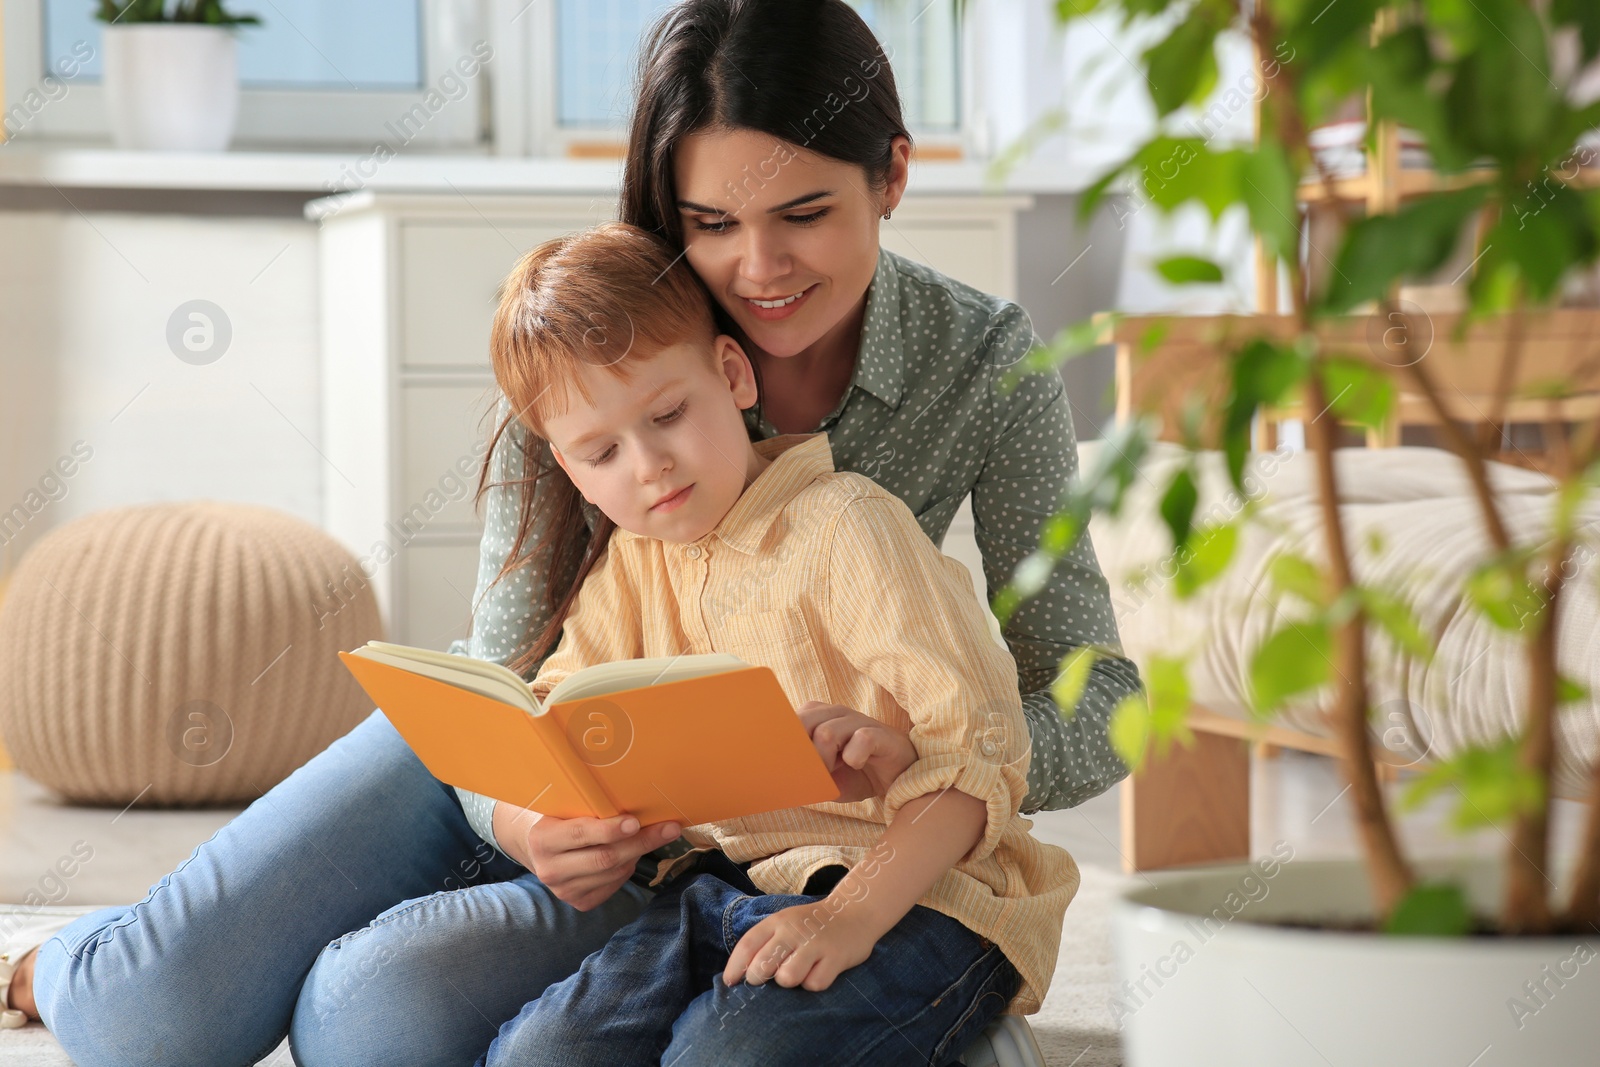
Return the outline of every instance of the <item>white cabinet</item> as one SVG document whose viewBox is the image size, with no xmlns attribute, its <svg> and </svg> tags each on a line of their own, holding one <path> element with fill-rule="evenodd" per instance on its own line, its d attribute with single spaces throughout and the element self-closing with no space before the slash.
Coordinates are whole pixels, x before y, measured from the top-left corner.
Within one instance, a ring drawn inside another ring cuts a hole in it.
<svg viewBox="0 0 1600 1067">
<path fill-rule="evenodd" d="M 464 197 L 455 193 L 395 194 L 364 192 L 350 199 L 313 201 L 307 215 L 319 223 L 322 414 L 325 459 L 324 526 L 359 556 L 364 577 L 373 584 L 391 640 L 441 649 L 468 630 L 482 524 L 472 505 L 497 395 L 488 361 L 488 337 L 499 286 L 518 256 L 540 242 L 615 217 L 612 198 L 587 194 Z M 1027 196 L 909 196 L 882 230 L 883 245 L 988 292 L 1013 298 L 1016 291 L 1015 214 L 1032 204 Z M 963 507 L 944 546 L 947 554 L 972 557 L 970 512 Z"/>
</svg>

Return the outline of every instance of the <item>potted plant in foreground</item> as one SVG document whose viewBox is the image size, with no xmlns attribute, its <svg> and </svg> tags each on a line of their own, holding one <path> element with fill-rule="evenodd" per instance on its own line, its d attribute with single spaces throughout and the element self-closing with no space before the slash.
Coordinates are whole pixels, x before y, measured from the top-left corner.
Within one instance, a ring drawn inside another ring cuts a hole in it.
<svg viewBox="0 0 1600 1067">
<path fill-rule="evenodd" d="M 1244 34 L 1262 58 L 1258 142 L 1237 148 L 1160 131 L 1083 196 L 1084 215 L 1121 179 L 1164 212 L 1198 202 L 1215 218 L 1242 207 L 1267 256 L 1287 273 L 1291 315 L 1237 320 L 1215 343 L 1229 382 L 1222 410 L 1196 410 L 1182 429 L 1187 447 L 1219 446 L 1241 494 L 1258 413 L 1291 400 L 1350 424 L 1386 425 L 1400 385 L 1432 408 L 1442 437 L 1464 466 L 1490 548 L 1459 595 L 1519 646 L 1528 671 L 1519 735 L 1436 762 L 1411 788 L 1413 797 L 1453 786 L 1461 795 L 1460 822 L 1505 826 L 1503 862 L 1420 862 L 1406 856 L 1374 768 L 1369 719 L 1370 645 L 1381 640 L 1414 661 L 1428 661 L 1435 644 L 1403 597 L 1362 583 L 1341 501 L 1335 418 L 1307 421 L 1321 516 L 1320 552 L 1275 559 L 1269 573 L 1284 611 L 1249 663 L 1256 709 L 1264 720 L 1292 701 L 1319 698 L 1339 742 L 1364 863 L 1266 863 L 1183 873 L 1128 893 L 1115 918 L 1121 978 L 1147 993 L 1122 1021 L 1130 1064 L 1352 1064 L 1567 1065 L 1600 1056 L 1600 765 L 1595 767 L 1579 849 L 1571 865 L 1553 861 L 1549 822 L 1555 722 L 1564 709 L 1588 712 L 1593 696 L 1557 669 L 1562 600 L 1575 556 L 1594 553 L 1578 514 L 1600 480 L 1600 416 L 1550 423 L 1557 503 L 1537 539 L 1514 539 L 1487 467 L 1500 438 L 1465 431 L 1440 388 L 1434 360 L 1387 361 L 1353 344 L 1352 312 L 1404 324 L 1398 283 L 1436 271 L 1462 243 L 1477 241 L 1462 328 L 1490 326 L 1504 337 L 1489 425 L 1499 431 L 1538 312 L 1600 254 L 1600 197 L 1569 163 L 1579 137 L 1600 125 L 1600 105 L 1573 103 L 1572 78 L 1600 56 L 1600 4 L 1584 0 L 1058 0 L 1063 22 L 1103 9 L 1164 20 L 1161 40 L 1136 57 L 1161 120 L 1207 96 L 1216 82 L 1218 36 Z M 1439 173 L 1431 189 L 1381 213 L 1351 218 L 1308 144 L 1308 132 L 1365 96 L 1372 120 L 1399 123 L 1418 132 Z M 1153 437 L 1147 421 L 1123 422 L 1047 526 L 1040 548 L 993 601 L 1002 624 L 1099 513 L 1117 514 Z M 1148 693 L 1125 700 L 1112 717 L 1112 742 L 1131 767 L 1185 737 L 1190 694 L 1183 657 L 1143 664 Z M 1210 529 L 1197 525 L 1196 465 L 1191 460 L 1158 489 L 1175 551 L 1195 561 L 1181 586 L 1192 592 L 1226 571 L 1242 517 Z M 1078 326 L 1016 368 L 1049 369 L 1098 342 L 1101 330 Z M 1075 708 L 1094 649 L 1065 659 L 1056 692 L 1063 709 Z M 1598 355 L 1570 380 L 1538 382 L 1537 397 L 1552 400 L 1596 390 Z M 1218 281 L 1222 267 L 1196 255 L 1159 264 L 1169 281 Z M 1231 895 L 1255 897 L 1269 881 L 1271 897 L 1224 925 L 1209 918 Z M 1307 274 L 1307 230 L 1336 234 L 1313 254 L 1332 265 L 1325 279 Z M 1329 187 L 1325 197 L 1299 195 L 1303 174 Z M 1459 338 L 1437 338 L 1442 359 Z"/>
<path fill-rule="evenodd" d="M 123 149 L 194 151 L 226 150 L 233 136 L 239 102 L 235 26 L 259 24 L 255 15 L 231 15 L 218 0 L 100 0 L 96 16 L 104 25 L 104 89 L 114 144 Z"/>
</svg>

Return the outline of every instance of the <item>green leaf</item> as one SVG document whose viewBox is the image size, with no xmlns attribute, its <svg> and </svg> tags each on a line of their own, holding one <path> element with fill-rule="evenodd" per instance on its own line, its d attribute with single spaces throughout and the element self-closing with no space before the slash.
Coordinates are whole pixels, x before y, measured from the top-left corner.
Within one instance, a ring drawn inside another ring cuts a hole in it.
<svg viewBox="0 0 1600 1067">
<path fill-rule="evenodd" d="M 1074 20 L 1092 13 L 1100 7 L 1101 0 L 1057 0 L 1055 5 L 1056 17 L 1063 24 L 1068 24 Z"/>
<path fill-rule="evenodd" d="M 1295 70 L 1306 78 L 1346 49 L 1367 47 L 1374 18 L 1384 0 L 1338 0 L 1329 4 L 1308 3 L 1302 6 L 1286 34 L 1286 39 L 1293 49 Z"/>
<path fill-rule="evenodd" d="M 1137 772 L 1143 766 L 1151 730 L 1151 713 L 1143 693 L 1135 692 L 1127 695 L 1120 700 L 1113 711 L 1108 727 L 1108 737 L 1115 752 L 1132 771 Z"/>
<path fill-rule="evenodd" d="M 1473 294 L 1493 283 L 1509 267 L 1526 284 L 1529 296 L 1540 303 L 1554 295 L 1563 277 L 1575 266 L 1593 258 L 1595 247 L 1595 223 L 1579 194 L 1546 176 L 1538 183 L 1524 188 L 1523 193 L 1509 202 L 1485 240 L 1485 248 L 1472 284 Z"/>
<path fill-rule="evenodd" d="M 1393 594 L 1363 585 L 1360 589 L 1361 603 L 1367 615 L 1381 627 L 1401 650 L 1423 662 L 1431 662 L 1434 655 L 1433 644 L 1408 604 Z"/>
<path fill-rule="evenodd" d="M 1253 710 L 1258 714 L 1270 713 L 1295 696 L 1318 688 L 1327 682 L 1331 673 L 1331 637 L 1326 624 L 1318 619 L 1291 623 L 1273 633 L 1254 655 L 1250 668 Z"/>
<path fill-rule="evenodd" d="M 1544 795 L 1544 784 L 1535 772 L 1519 764 L 1519 739 L 1510 736 L 1493 746 L 1471 746 L 1448 759 L 1432 762 L 1420 777 L 1414 780 L 1402 797 L 1401 805 L 1404 810 L 1413 810 L 1442 789 L 1453 786 L 1461 797 L 1452 815 L 1452 826 L 1463 831 L 1500 824 L 1537 808 Z"/>
<path fill-rule="evenodd" d="M 1063 718 L 1073 718 L 1087 685 L 1091 670 L 1099 654 L 1092 646 L 1082 646 L 1072 650 L 1061 661 L 1058 675 L 1052 686 L 1052 695 Z"/>
<path fill-rule="evenodd" d="M 1382 299 L 1394 281 L 1434 271 L 1447 260 L 1456 247 L 1464 226 L 1482 206 L 1489 192 L 1485 186 L 1479 185 L 1417 199 L 1396 213 L 1364 217 L 1351 226 L 1338 255 L 1323 303 L 1327 311 L 1343 314 L 1364 301 Z"/>
<path fill-rule="evenodd" d="M 1199 138 L 1181 139 L 1158 137 L 1146 144 L 1135 157 L 1134 164 L 1139 170 L 1135 186 L 1166 213 L 1186 203 L 1197 201 L 1204 205 L 1214 221 L 1239 200 L 1241 163 L 1245 153 L 1239 150 L 1213 151 Z"/>
<path fill-rule="evenodd" d="M 1250 433 L 1253 417 L 1260 406 L 1279 404 L 1292 388 L 1302 381 L 1310 363 L 1294 348 L 1259 338 L 1248 342 L 1230 362 L 1230 391 L 1224 405 L 1223 446 L 1232 483 L 1237 490 L 1244 492 L 1243 471 L 1250 444 Z"/>
<path fill-rule="evenodd" d="M 1198 499 L 1197 487 L 1192 468 L 1186 465 L 1175 473 L 1160 503 L 1160 512 L 1172 536 L 1174 551 L 1182 550 L 1189 536 L 1193 515 Z"/>
<path fill-rule="evenodd" d="M 1563 675 L 1557 675 L 1557 703 L 1562 704 L 1584 702 L 1590 698 L 1590 691 L 1587 686 Z"/>
<path fill-rule="evenodd" d="M 1463 890 L 1454 883 L 1417 883 L 1404 896 L 1384 923 L 1384 932 L 1397 935 L 1460 936 L 1471 930 L 1473 918 Z"/>
<path fill-rule="evenodd" d="M 1514 560 L 1496 559 L 1480 567 L 1469 576 L 1466 583 L 1467 597 L 1494 625 L 1509 632 L 1519 632 L 1530 618 L 1542 612 L 1545 602 L 1539 591 L 1527 577 L 1523 566 Z"/>
<path fill-rule="evenodd" d="M 1558 25 L 1575 25 L 1579 27 L 1582 47 L 1582 56 L 1586 62 L 1600 55 L 1600 5 L 1591 0 L 1551 0 L 1551 21 Z"/>
<path fill-rule="evenodd" d="M 1274 557 L 1269 567 L 1269 575 L 1274 584 L 1280 591 L 1298 596 L 1313 606 L 1324 606 L 1328 599 L 1328 588 L 1323 574 L 1315 564 L 1305 557 L 1290 553 L 1281 553 Z"/>
<path fill-rule="evenodd" d="M 1394 383 L 1383 370 L 1366 361 L 1340 357 L 1330 357 L 1320 361 L 1319 366 L 1324 387 L 1331 409 L 1341 421 L 1378 430 L 1386 424 L 1393 409 L 1396 393 Z"/>
<path fill-rule="evenodd" d="M 1240 164 L 1241 195 L 1248 211 L 1252 230 L 1261 237 L 1271 254 L 1283 261 L 1291 261 L 1299 252 L 1299 207 L 1296 198 L 1296 181 L 1281 145 L 1274 141 L 1264 143 L 1243 155 Z"/>
<path fill-rule="evenodd" d="M 1238 527 L 1232 523 L 1224 523 L 1193 533 L 1180 555 L 1174 578 L 1175 589 L 1180 599 L 1189 599 L 1201 588 L 1222 574 L 1235 553 L 1238 537 Z"/>
<path fill-rule="evenodd" d="M 1475 46 L 1460 59 L 1444 98 L 1453 128 L 1458 131 L 1463 146 L 1469 153 L 1490 155 L 1504 164 L 1515 164 L 1523 152 L 1543 144 L 1562 93 L 1550 78 L 1549 47 L 1538 15 L 1521 0 L 1474 0 L 1473 6 L 1480 20 L 1494 32 L 1479 32 Z"/>
<path fill-rule="evenodd" d="M 1458 171 L 1471 162 L 1471 155 L 1458 145 L 1440 94 L 1431 90 L 1434 74 L 1442 65 L 1433 55 L 1430 28 L 1413 24 L 1387 35 L 1365 55 L 1367 73 L 1371 80 L 1373 113 L 1379 118 L 1390 118 L 1418 130 L 1422 135 L 1436 166 L 1447 172 Z"/>
<path fill-rule="evenodd" d="M 1145 51 L 1141 57 L 1145 65 L 1148 87 L 1159 116 L 1164 117 L 1191 100 L 1207 83 L 1215 84 L 1216 63 L 1213 45 L 1219 26 L 1214 22 L 1208 4 L 1196 4 L 1182 21 L 1177 24 L 1165 39 Z"/>
<path fill-rule="evenodd" d="M 1183 659 L 1159 655 L 1152 658 L 1145 673 L 1148 706 L 1150 711 L 1149 727 L 1157 744 L 1158 755 L 1164 755 L 1175 737 L 1187 744 L 1193 744 L 1193 739 L 1186 722 L 1190 705 L 1190 688 Z"/>
<path fill-rule="evenodd" d="M 1175 284 L 1204 283 L 1218 283 L 1224 280 L 1223 270 L 1219 265 L 1210 260 L 1198 257 L 1185 255 L 1166 258 L 1156 264 L 1157 270 L 1166 281 Z"/>
</svg>

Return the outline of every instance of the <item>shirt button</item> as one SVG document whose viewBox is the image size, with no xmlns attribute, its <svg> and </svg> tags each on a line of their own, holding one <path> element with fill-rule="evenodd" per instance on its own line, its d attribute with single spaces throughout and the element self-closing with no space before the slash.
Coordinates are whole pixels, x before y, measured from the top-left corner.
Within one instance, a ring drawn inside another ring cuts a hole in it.
<svg viewBox="0 0 1600 1067">
<path fill-rule="evenodd" d="M 697 546 L 692 546 L 692 545 L 687 548 L 686 553 L 691 559 L 698 559 L 701 554 L 701 549 Z"/>
</svg>

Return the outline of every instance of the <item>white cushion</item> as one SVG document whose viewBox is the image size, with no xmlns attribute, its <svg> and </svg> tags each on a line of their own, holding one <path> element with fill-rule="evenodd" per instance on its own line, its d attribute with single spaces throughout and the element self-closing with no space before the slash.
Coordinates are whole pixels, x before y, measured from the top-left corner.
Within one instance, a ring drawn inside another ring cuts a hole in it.
<svg viewBox="0 0 1600 1067">
<path fill-rule="evenodd" d="M 1526 701 L 1525 644 L 1494 626 L 1461 598 L 1462 582 L 1489 554 L 1479 512 L 1460 462 L 1451 453 L 1429 448 L 1341 449 L 1336 455 L 1347 534 L 1358 579 L 1406 598 L 1437 643 L 1437 657 L 1428 665 L 1404 662 L 1383 634 L 1369 634 L 1369 678 L 1374 738 L 1409 759 L 1448 757 L 1470 743 L 1493 743 L 1517 729 Z M 1320 562 L 1326 559 L 1312 455 L 1282 451 L 1252 455 L 1246 480 L 1247 496 L 1258 501 L 1257 518 L 1244 529 L 1233 563 L 1223 578 L 1187 602 L 1177 598 L 1171 579 L 1171 538 L 1157 510 L 1161 492 L 1187 453 L 1176 445 L 1155 445 L 1119 519 L 1094 518 L 1090 537 L 1109 580 L 1124 647 L 1141 666 L 1158 654 L 1189 654 L 1193 700 L 1218 712 L 1249 719 L 1249 663 L 1255 649 L 1285 620 L 1305 610 L 1293 597 L 1275 605 L 1267 572 L 1273 554 L 1286 549 Z M 1595 693 L 1600 691 L 1600 603 L 1594 552 L 1582 551 L 1562 598 L 1560 670 Z M 1556 792 L 1581 796 L 1600 736 L 1600 707 L 1593 700 L 1564 706 L 1558 716 Z M 1554 498 L 1549 478 L 1520 468 L 1491 463 L 1491 483 L 1503 494 L 1502 513 L 1514 539 L 1529 541 L 1545 528 Z M 1200 454 L 1201 490 L 1196 523 L 1225 521 L 1238 515 L 1244 501 L 1231 487 L 1220 452 Z M 1278 722 L 1309 733 L 1328 736 L 1319 707 L 1304 701 L 1285 710 Z M 1600 493 L 1580 508 L 1580 526 L 1593 530 L 1600 521 Z M 1079 446 L 1085 470 L 1095 462 L 1102 441 Z M 1369 539 L 1376 534 L 1382 547 L 1375 553 Z"/>
</svg>

